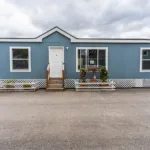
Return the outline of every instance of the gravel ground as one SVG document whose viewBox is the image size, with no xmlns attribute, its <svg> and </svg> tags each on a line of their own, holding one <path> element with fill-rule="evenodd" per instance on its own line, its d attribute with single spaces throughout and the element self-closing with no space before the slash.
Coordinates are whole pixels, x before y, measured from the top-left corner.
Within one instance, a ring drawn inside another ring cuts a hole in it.
<svg viewBox="0 0 150 150">
<path fill-rule="evenodd" d="M 72 91 L 58 92 L 46 92 L 42 90 L 35 92 L 11 93 L 0 93 L 0 150 L 150 150 L 150 89 L 134 89 L 130 90 L 118 90 L 115 92 L 76 92 Z"/>
</svg>

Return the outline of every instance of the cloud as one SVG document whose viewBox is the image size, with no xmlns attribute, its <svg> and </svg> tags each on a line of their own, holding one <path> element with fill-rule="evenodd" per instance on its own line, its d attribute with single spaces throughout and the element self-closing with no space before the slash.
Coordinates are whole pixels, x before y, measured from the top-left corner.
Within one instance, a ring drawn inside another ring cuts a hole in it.
<svg viewBox="0 0 150 150">
<path fill-rule="evenodd" d="M 32 20 L 31 20 L 30 16 L 29 16 L 21 11 L 17 6 L 4 0 L 1 0 L 0 3 L 0 36 L 5 37 L 10 36 L 8 37 L 18 36 L 22 36 L 27 35 L 31 36 L 35 34 L 37 32 L 41 33 L 40 32 L 38 28 L 32 24 Z"/>
<path fill-rule="evenodd" d="M 55 26 L 59 26 L 61 28 L 78 37 L 114 37 L 118 37 L 124 38 L 128 37 L 137 38 L 150 38 L 149 23 L 150 25 L 150 10 L 149 12 L 150 4 L 150 0 L 114 0 L 74 0 L 76 1 L 68 0 L 63 1 L 61 0 L 31 0 L 27 0 L 23 1 L 17 0 L 0 0 L 0 22 L 2 22 L 0 25 L 0 36 L 16 36 L 23 37 L 21 36 L 32 37 L 37 36 L 41 33 Z"/>
</svg>

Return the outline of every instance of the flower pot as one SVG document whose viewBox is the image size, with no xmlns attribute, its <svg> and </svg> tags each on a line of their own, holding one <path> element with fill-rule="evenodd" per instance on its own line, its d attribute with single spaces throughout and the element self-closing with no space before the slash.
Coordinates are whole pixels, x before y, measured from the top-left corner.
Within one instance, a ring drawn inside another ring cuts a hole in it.
<svg viewBox="0 0 150 150">
<path fill-rule="evenodd" d="M 100 84 L 100 86 L 109 86 L 109 84 L 107 83 L 103 83 L 105 84 Z"/>
<path fill-rule="evenodd" d="M 12 85 L 6 85 L 6 88 L 14 88 L 16 86 Z"/>
<path fill-rule="evenodd" d="M 83 83 L 79 85 L 82 87 L 87 87 L 88 85 L 89 84 L 85 84 Z"/>
<path fill-rule="evenodd" d="M 97 80 L 95 79 L 91 79 L 91 82 L 97 82 Z"/>
</svg>

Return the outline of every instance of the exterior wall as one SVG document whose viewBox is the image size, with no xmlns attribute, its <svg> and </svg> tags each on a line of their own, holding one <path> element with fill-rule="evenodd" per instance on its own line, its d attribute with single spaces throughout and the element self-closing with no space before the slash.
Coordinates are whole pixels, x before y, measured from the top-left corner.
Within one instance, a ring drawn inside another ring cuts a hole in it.
<svg viewBox="0 0 150 150">
<path fill-rule="evenodd" d="M 76 47 L 108 47 L 108 67 L 109 77 L 112 79 L 137 79 L 144 78 L 149 79 L 150 77 L 150 72 L 140 72 L 140 47 L 150 47 L 150 44 L 94 44 L 75 43 L 71 43 L 70 40 L 57 32 L 55 32 L 55 33 L 44 39 L 42 43 L 0 43 L 0 79 L 8 79 L 12 78 L 19 79 L 45 79 L 45 74 L 48 61 L 49 54 L 48 53 L 48 47 L 51 46 L 64 46 L 65 70 L 65 78 L 68 79 L 78 79 L 79 77 L 79 72 L 76 72 Z M 31 47 L 31 72 L 27 72 L 23 73 L 19 72 L 10 72 L 10 60 L 9 47 L 11 46 L 24 46 Z M 70 47 L 67 51 L 66 47 Z M 97 78 L 99 78 L 99 74 L 97 74 Z"/>
<path fill-rule="evenodd" d="M 79 73 L 75 73 L 76 67 L 75 62 L 76 51 L 76 47 L 108 47 L 108 66 L 109 78 L 112 79 L 131 79 L 150 78 L 150 72 L 140 72 L 140 47 L 150 47 L 150 44 L 72 44 L 71 48 L 69 48 L 68 55 L 71 56 L 72 54 L 73 58 L 71 57 L 66 61 L 70 62 L 72 61 L 72 67 L 70 64 L 67 68 L 68 70 L 68 72 L 67 73 L 70 79 L 71 78 L 79 78 Z M 97 74 L 98 79 L 99 78 L 99 74 Z M 73 62 L 72 60 L 74 60 Z"/>
<path fill-rule="evenodd" d="M 53 34 L 49 37 L 45 38 L 42 43 L 0 43 L 0 66 L 1 70 L 0 73 L 0 79 L 9 79 L 13 78 L 18 79 L 45 79 L 46 77 L 46 69 L 49 62 L 48 61 L 49 56 L 48 49 L 49 46 L 68 46 L 69 43 L 70 45 L 70 40 L 63 36 L 58 33 L 54 33 L 56 34 Z M 9 50 L 10 46 L 15 47 L 15 46 L 22 47 L 20 46 L 27 47 L 31 47 L 31 72 L 10 72 L 10 57 Z"/>
</svg>

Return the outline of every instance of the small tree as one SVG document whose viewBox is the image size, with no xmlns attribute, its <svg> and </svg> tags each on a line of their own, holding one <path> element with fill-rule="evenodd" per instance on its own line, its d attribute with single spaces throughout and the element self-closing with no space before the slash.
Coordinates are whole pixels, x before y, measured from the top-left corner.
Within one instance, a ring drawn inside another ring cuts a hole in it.
<svg viewBox="0 0 150 150">
<path fill-rule="evenodd" d="M 105 67 L 101 67 L 100 72 L 100 80 L 103 82 L 107 82 L 108 76 L 108 72 Z"/>
</svg>

